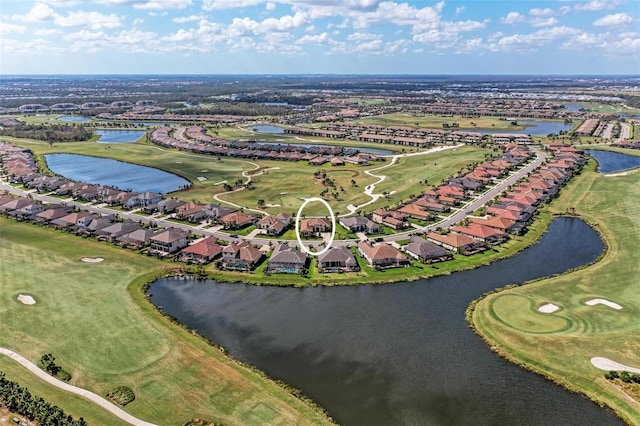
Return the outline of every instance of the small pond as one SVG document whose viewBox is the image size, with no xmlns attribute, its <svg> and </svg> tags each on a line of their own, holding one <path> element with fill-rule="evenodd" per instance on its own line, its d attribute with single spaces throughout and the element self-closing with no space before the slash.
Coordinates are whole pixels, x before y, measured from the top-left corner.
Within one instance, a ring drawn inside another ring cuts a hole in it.
<svg viewBox="0 0 640 426">
<path fill-rule="evenodd" d="M 84 116 L 78 116 L 66 115 L 58 118 L 57 119 L 58 121 L 69 122 L 90 122 L 92 118 Z"/>
<path fill-rule="evenodd" d="M 605 174 L 628 170 L 640 167 L 640 157 L 608 151 L 598 150 L 586 150 L 585 152 L 597 160 L 598 164 L 598 171 Z"/>
<path fill-rule="evenodd" d="M 250 129 L 256 132 L 262 133 L 275 134 L 282 134 L 284 133 L 284 129 L 280 127 L 276 126 L 266 125 L 256 125 L 258 126 L 254 126 L 250 127 Z"/>
<path fill-rule="evenodd" d="M 44 156 L 50 170 L 54 173 L 75 181 L 112 186 L 125 190 L 140 192 L 150 191 L 164 194 L 170 192 L 175 191 L 189 185 L 189 181 L 176 175 L 154 168 L 132 164 L 116 160 L 73 154 L 48 154 Z"/>
<path fill-rule="evenodd" d="M 95 133 L 101 136 L 98 141 L 100 143 L 132 143 L 136 142 L 144 136 L 146 132 L 142 130 L 96 130 Z"/>
<path fill-rule="evenodd" d="M 465 310 L 471 301 L 492 289 L 562 272 L 595 260 L 605 247 L 597 233 L 580 219 L 561 218 L 554 221 L 539 243 L 512 257 L 477 269 L 429 279 L 384 285 L 290 288 L 229 284 L 191 279 L 167 278 L 159 280 L 150 287 L 151 300 L 179 321 L 228 349 L 230 354 L 300 389 L 324 407 L 340 425 L 620 425 L 620 421 L 607 410 L 497 356 L 468 326 L 465 320 Z"/>
</svg>

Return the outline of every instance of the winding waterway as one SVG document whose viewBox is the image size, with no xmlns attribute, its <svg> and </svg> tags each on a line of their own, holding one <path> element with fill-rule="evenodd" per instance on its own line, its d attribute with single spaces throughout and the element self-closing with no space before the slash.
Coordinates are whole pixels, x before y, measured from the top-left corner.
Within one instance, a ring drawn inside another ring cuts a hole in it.
<svg viewBox="0 0 640 426">
<path fill-rule="evenodd" d="M 552 222 L 549 230 L 538 243 L 515 256 L 477 269 L 429 279 L 385 285 L 295 288 L 264 287 L 175 278 L 160 279 L 150 287 L 151 301 L 184 324 L 227 348 L 230 354 L 302 390 L 328 410 L 338 423 L 349 425 L 548 425 L 621 424 L 615 416 L 582 397 L 568 392 L 537 375 L 524 370 L 496 356 L 469 328 L 464 319 L 465 310 L 469 303 L 487 291 L 500 287 L 558 273 L 594 261 L 604 248 L 598 234 L 579 219 L 561 218 Z"/>
<path fill-rule="evenodd" d="M 600 150 L 586 150 L 585 152 L 597 160 L 598 164 L 598 171 L 601 173 L 611 173 L 628 170 L 640 167 L 640 157 L 615 152 Z"/>
</svg>

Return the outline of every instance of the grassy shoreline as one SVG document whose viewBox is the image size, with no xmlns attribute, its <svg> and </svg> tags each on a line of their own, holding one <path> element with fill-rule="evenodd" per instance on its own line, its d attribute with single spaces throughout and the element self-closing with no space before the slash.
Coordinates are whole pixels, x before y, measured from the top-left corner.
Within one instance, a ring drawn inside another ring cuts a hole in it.
<svg viewBox="0 0 640 426">
<path fill-rule="evenodd" d="M 472 303 L 467 312 L 467 319 L 470 325 L 496 353 L 522 367 L 538 373 L 571 391 L 582 394 L 600 405 L 611 408 L 621 419 L 630 424 L 640 424 L 640 402 L 631 402 L 630 397 L 604 379 L 603 372 L 590 365 L 589 359 L 594 356 L 604 356 L 632 366 L 640 366 L 640 344 L 637 339 L 639 324 L 637 313 L 639 309 L 638 284 L 631 277 L 637 277 L 639 270 L 636 253 L 640 222 L 634 214 L 640 206 L 638 192 L 639 169 L 623 176 L 607 177 L 596 172 L 592 163 L 551 207 L 552 212 L 558 214 L 569 208 L 575 208 L 578 215 L 598 231 L 606 245 L 606 251 L 593 263 L 557 276 L 533 281 L 523 286 L 505 288 L 490 292 Z M 625 306 L 621 311 L 586 306 L 584 301 L 597 297 L 619 302 Z M 534 307 L 550 302 L 561 306 L 561 310 L 554 314 L 541 315 Z M 505 308 L 507 298 L 529 304 L 529 308 L 521 309 Z"/>
</svg>

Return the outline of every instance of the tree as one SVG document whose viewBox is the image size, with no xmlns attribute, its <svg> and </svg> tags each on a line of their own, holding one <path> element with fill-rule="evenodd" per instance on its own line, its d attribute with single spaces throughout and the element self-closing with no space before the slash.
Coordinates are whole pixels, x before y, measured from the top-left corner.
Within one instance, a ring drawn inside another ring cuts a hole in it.
<svg viewBox="0 0 640 426">
<path fill-rule="evenodd" d="M 257 204 L 259 208 L 263 208 L 265 205 L 265 201 L 263 199 L 259 199 L 257 202 Z"/>
</svg>

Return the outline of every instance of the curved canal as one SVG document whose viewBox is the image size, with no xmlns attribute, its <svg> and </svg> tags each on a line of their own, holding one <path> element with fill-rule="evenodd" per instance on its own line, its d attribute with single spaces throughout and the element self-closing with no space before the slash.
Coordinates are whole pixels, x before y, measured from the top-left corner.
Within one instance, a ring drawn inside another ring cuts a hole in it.
<svg viewBox="0 0 640 426">
<path fill-rule="evenodd" d="M 563 272 L 595 260 L 604 248 L 598 234 L 580 219 L 561 218 L 552 222 L 548 231 L 537 244 L 512 257 L 477 269 L 434 278 L 388 285 L 335 287 L 283 288 L 219 283 L 209 280 L 166 278 L 156 282 L 150 287 L 151 300 L 166 312 L 213 341 L 226 347 L 231 355 L 301 389 L 326 409 L 342 425 L 437 425 L 470 424 L 478 425 L 551 424 L 576 425 L 593 424 L 604 425 L 621 423 L 614 415 L 582 397 L 568 392 L 537 375 L 522 369 L 496 356 L 465 322 L 465 310 L 470 302 L 489 290 Z"/>
</svg>

